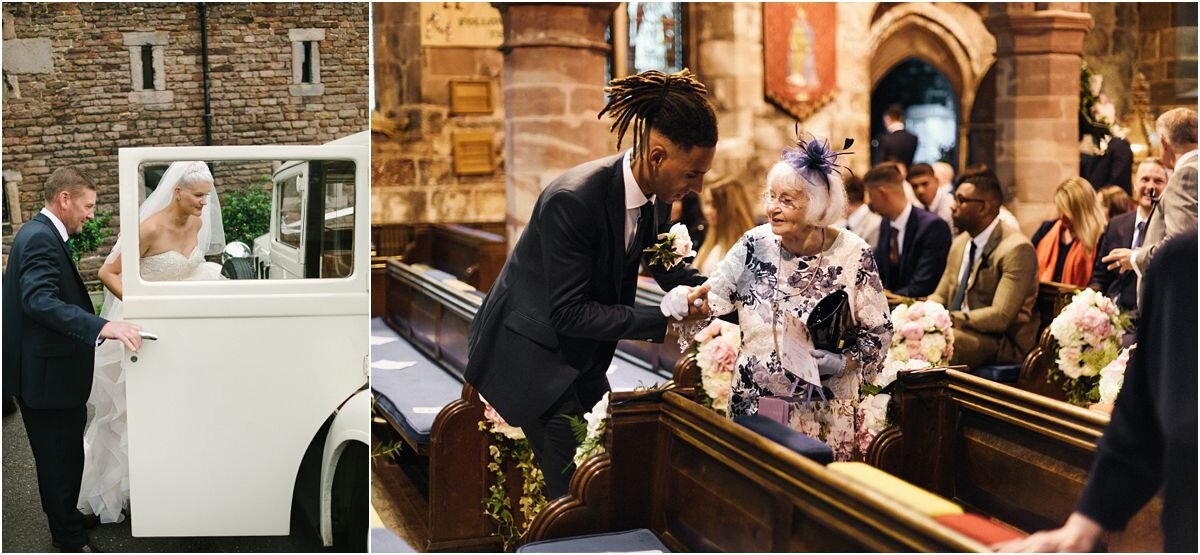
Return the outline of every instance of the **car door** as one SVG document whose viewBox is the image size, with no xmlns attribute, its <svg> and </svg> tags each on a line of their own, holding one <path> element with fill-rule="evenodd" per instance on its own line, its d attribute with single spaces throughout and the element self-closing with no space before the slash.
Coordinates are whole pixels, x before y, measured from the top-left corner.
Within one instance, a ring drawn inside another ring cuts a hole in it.
<svg viewBox="0 0 1200 555">
<path fill-rule="evenodd" d="M 353 166 L 353 202 L 360 210 L 352 211 L 352 267 L 343 275 L 313 279 L 255 279 L 206 281 L 146 281 L 139 273 L 140 234 L 127 231 L 121 234 L 125 317 L 160 338 L 144 342 L 140 353 L 126 352 L 123 365 L 128 402 L 128 434 L 132 532 L 136 536 L 288 535 L 292 493 L 301 458 L 322 425 L 344 400 L 367 383 L 369 316 L 369 149 L 361 146 L 239 146 L 219 147 L 128 148 L 119 150 L 121 230 L 138 230 L 138 170 L 144 164 L 188 160 L 210 160 L 218 191 L 223 193 L 262 175 L 239 175 L 240 167 L 256 167 L 269 174 L 287 161 L 310 160 L 342 161 Z"/>
</svg>

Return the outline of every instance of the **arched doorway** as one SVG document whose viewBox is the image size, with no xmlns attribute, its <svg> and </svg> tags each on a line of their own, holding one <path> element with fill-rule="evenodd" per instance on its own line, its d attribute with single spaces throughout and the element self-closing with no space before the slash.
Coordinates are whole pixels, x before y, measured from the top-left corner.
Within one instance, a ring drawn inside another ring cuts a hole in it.
<svg viewBox="0 0 1200 555">
<path fill-rule="evenodd" d="M 954 166 L 958 165 L 960 108 L 957 95 L 948 77 L 934 66 L 918 58 L 907 58 L 892 68 L 876 84 L 871 93 L 871 137 L 877 138 L 886 133 L 883 122 L 883 115 L 891 105 L 898 105 L 906 110 L 906 130 L 918 137 L 918 144 L 914 162 L 930 163 L 944 161 Z"/>
</svg>

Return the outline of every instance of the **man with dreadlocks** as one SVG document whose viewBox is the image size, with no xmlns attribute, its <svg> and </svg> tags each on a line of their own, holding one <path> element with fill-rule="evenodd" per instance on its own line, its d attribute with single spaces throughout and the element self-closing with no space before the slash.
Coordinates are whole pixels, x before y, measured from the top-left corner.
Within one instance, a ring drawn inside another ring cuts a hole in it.
<svg viewBox="0 0 1200 555">
<path fill-rule="evenodd" d="M 703 85 L 686 70 L 671 75 L 653 70 L 609 83 L 610 100 L 597 116 L 611 115 L 619 145 L 632 124 L 633 149 L 577 166 L 549 183 L 539 197 L 528 224 L 472 324 L 466 378 L 509 424 L 523 428 L 546 479 L 546 494 L 549 499 L 565 494 L 571 477 L 573 454 L 577 445 L 567 416 L 581 416 L 610 390 L 606 375 L 618 340 L 635 339 L 662 342 L 670 315 L 678 319 L 701 317 L 708 312 L 705 296 L 704 278 L 688 264 L 651 263 L 645 252 L 666 229 L 672 203 L 688 192 L 700 192 L 705 174 L 711 167 L 717 140 L 717 120 Z M 634 306 L 638 267 L 643 256 L 660 286 L 668 292 L 663 307 Z"/>
</svg>

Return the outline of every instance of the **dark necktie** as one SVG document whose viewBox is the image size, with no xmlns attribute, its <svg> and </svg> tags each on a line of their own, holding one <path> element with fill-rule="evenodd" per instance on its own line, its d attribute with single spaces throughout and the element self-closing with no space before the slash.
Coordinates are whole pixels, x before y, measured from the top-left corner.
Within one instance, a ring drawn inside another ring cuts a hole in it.
<svg viewBox="0 0 1200 555">
<path fill-rule="evenodd" d="M 1136 226 L 1136 235 L 1132 244 L 1132 249 L 1138 249 L 1144 242 L 1147 224 L 1146 220 L 1138 222 Z"/>
<path fill-rule="evenodd" d="M 650 231 L 653 226 L 653 202 L 647 202 L 641 206 L 636 224 L 634 236 L 626 255 L 633 255 L 636 253 L 635 257 L 639 257 L 642 249 L 645 242 L 644 238 Z"/>
<path fill-rule="evenodd" d="M 889 264 L 894 267 L 899 265 L 900 259 L 898 238 L 899 230 L 892 226 L 890 237 L 890 242 L 888 260 Z"/>
<path fill-rule="evenodd" d="M 949 310 L 954 311 L 961 310 L 972 271 L 977 250 L 977 244 L 972 240 L 970 243 L 970 250 L 968 262 L 965 271 L 963 272 Z"/>
</svg>

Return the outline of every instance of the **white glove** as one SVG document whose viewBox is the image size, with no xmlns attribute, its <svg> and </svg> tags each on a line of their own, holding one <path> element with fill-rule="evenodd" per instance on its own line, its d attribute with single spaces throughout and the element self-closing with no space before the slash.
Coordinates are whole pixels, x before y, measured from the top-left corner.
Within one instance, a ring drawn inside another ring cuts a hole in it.
<svg viewBox="0 0 1200 555">
<path fill-rule="evenodd" d="M 811 353 L 817 364 L 819 375 L 823 378 L 832 376 L 834 377 L 839 376 L 844 372 L 846 364 L 844 355 L 833 353 L 820 349 L 813 349 Z"/>
<path fill-rule="evenodd" d="M 664 316 L 680 321 L 684 319 L 689 313 L 688 296 L 692 290 L 691 286 L 680 285 L 665 294 L 660 305 L 660 309 Z"/>
</svg>

